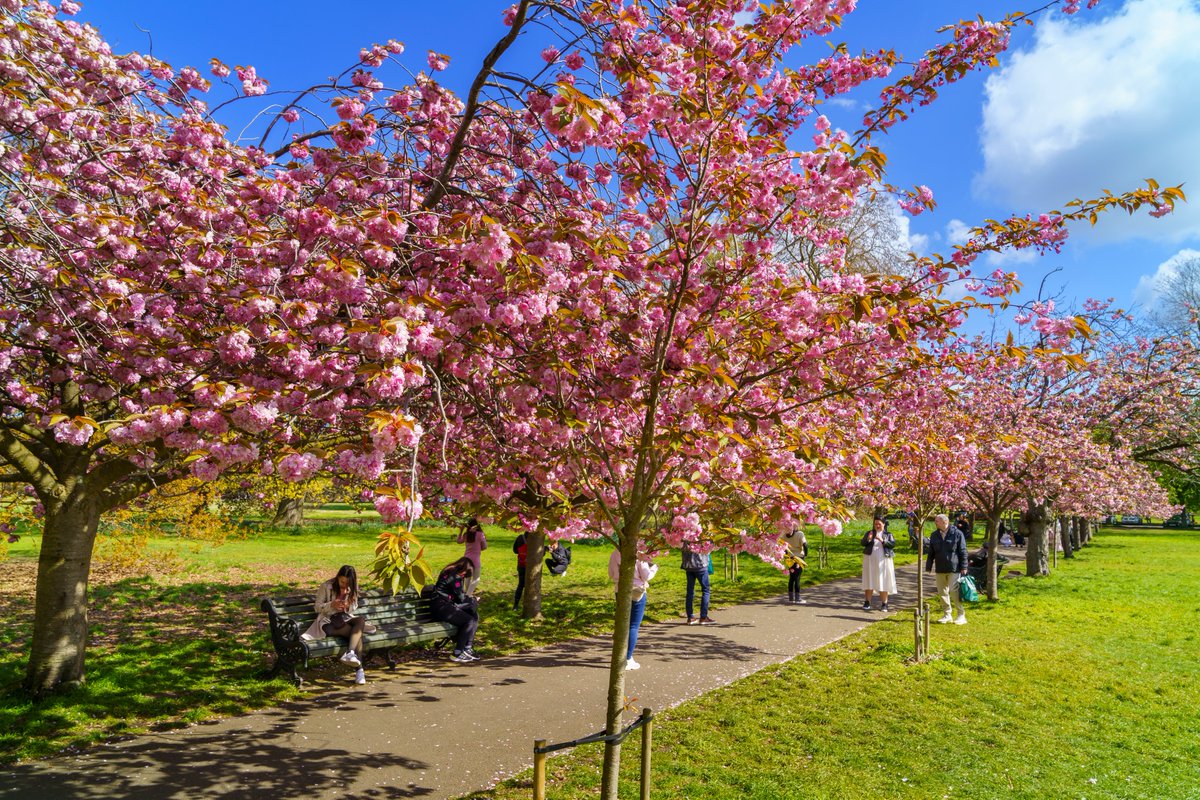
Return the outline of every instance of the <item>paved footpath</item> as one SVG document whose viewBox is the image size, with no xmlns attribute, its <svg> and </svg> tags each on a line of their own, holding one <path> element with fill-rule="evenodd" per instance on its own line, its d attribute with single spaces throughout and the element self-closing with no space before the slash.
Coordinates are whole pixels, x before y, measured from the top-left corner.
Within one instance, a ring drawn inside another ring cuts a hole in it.
<svg viewBox="0 0 1200 800">
<path fill-rule="evenodd" d="M 567 741 L 602 729 L 610 644 L 598 636 L 460 666 L 446 660 L 420 660 L 402 665 L 393 673 L 372 669 L 368 685 L 328 689 L 317 696 L 239 717 L 95 747 L 81 755 L 0 768 L 0 798 L 142 800 L 165 798 L 262 798 L 266 800 L 293 798 L 452 798 L 490 786 L 532 765 L 532 740 Z M 808 605 L 790 605 L 777 598 L 714 610 L 718 625 L 702 627 L 673 623 L 644 624 L 636 653 L 642 669 L 627 674 L 626 692 L 638 706 L 664 710 L 762 669 L 833 642 L 881 618 L 880 612 L 862 612 L 858 578 L 804 589 Z M 897 569 L 899 588 L 892 611 L 910 608 L 915 596 L 915 568 Z"/>
</svg>

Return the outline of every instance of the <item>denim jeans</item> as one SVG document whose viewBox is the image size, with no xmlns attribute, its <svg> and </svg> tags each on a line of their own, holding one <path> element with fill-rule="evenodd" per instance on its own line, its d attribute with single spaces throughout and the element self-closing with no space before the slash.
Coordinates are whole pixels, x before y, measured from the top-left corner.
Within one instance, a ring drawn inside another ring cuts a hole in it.
<svg viewBox="0 0 1200 800">
<path fill-rule="evenodd" d="M 640 626 L 644 616 L 648 594 L 643 594 L 642 598 L 632 602 L 631 609 L 629 637 L 627 651 L 627 660 L 631 659 L 637 642 Z"/>
<path fill-rule="evenodd" d="M 700 614 L 701 618 L 708 618 L 710 595 L 710 577 L 706 569 L 702 571 L 686 571 L 687 579 L 686 602 L 686 612 L 689 619 L 693 617 L 695 585 L 698 580 L 701 587 L 701 607 Z"/>
</svg>

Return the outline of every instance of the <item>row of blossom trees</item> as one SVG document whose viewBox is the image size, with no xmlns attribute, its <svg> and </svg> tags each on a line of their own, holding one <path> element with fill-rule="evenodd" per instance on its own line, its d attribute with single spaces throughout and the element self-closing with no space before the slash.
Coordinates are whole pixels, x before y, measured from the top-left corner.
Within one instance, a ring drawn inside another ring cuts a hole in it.
<svg viewBox="0 0 1200 800">
<path fill-rule="evenodd" d="M 1183 194 L 1159 186 L 1067 204 L 1066 211 L 987 223 L 948 258 L 922 259 L 890 273 L 845 271 L 846 222 L 867 195 L 892 192 L 912 214 L 934 204 L 928 189 L 889 187 L 877 138 L 968 72 L 994 64 L 1022 16 L 961 23 L 914 65 L 892 51 L 852 54 L 839 47 L 805 64 L 794 54 L 835 30 L 853 0 L 519 1 L 503 13 L 504 30 L 462 99 L 435 80 L 447 59 L 431 52 L 425 70 L 391 85 L 402 44 L 367 46 L 347 73 L 274 104 L 258 147 L 234 145 L 208 106 L 209 79 L 142 54 L 115 55 L 96 31 L 68 19 L 78 6 L 3 0 L 0 263 L 0 480 L 29 487 L 45 517 L 27 688 L 40 693 L 83 680 L 89 562 L 100 515 L 173 480 L 249 470 L 301 481 L 323 469 L 372 484 L 385 518 L 408 521 L 422 513 L 421 490 L 513 516 L 539 537 L 608 536 L 622 552 L 605 727 L 617 731 L 625 704 L 622 669 L 635 553 L 647 546 L 727 547 L 777 560 L 779 531 L 841 514 L 871 474 L 896 486 L 932 441 L 943 463 L 988 450 L 996 471 L 1033 459 L 1054 460 L 1043 437 L 961 432 L 987 408 L 983 384 L 1026 350 L 973 355 L 955 342 L 968 308 L 1001 300 L 1017 285 L 1011 274 L 971 275 L 978 254 L 1009 248 L 1058 249 L 1070 223 L 1116 208 L 1166 213 Z M 873 80 L 884 85 L 858 133 L 834 130 L 818 106 Z M 1083 449 L 1096 421 L 1072 413 L 1071 391 L 1022 390 L 1025 408 L 1060 397 L 1059 440 Z M 520 35 L 554 35 L 537 70 L 502 69 L 501 60 Z M 244 96 L 279 100 L 252 67 L 210 66 Z M 952 373 L 982 398 L 975 410 L 931 389 Z M 777 256 L 783 237 L 820 261 L 822 270 L 798 269 Z M 952 279 L 969 278 L 984 300 L 946 301 L 939 288 Z M 919 486 L 922 509 L 945 499 L 938 463 Z M 619 745 L 607 746 L 603 796 L 615 797 Z M 1038 472 L 1044 487 L 1021 492 L 1041 502 L 1070 493 Z M 1130 431 L 1113 427 L 1104 445 L 1117 454 Z M 1064 323 L 1044 312 L 1035 323 L 1054 335 Z"/>
</svg>

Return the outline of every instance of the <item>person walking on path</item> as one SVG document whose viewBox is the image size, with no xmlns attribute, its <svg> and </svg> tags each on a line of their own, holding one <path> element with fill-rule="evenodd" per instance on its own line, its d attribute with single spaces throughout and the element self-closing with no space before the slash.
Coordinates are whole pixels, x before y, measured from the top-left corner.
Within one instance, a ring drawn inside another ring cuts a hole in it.
<svg viewBox="0 0 1200 800">
<path fill-rule="evenodd" d="M 514 594 L 513 611 L 519 611 L 526 581 L 527 547 L 526 533 L 522 532 L 514 541 L 512 547 L 513 553 L 517 555 L 517 586 Z"/>
<path fill-rule="evenodd" d="M 633 659 L 633 655 L 644 614 L 648 597 L 648 582 L 657 574 L 658 567 L 645 554 L 639 553 L 633 576 L 629 634 L 625 670 L 637 670 L 641 665 Z M 610 557 L 608 568 L 609 576 L 615 586 L 619 579 L 621 560 L 620 551 L 615 549 Z"/>
<path fill-rule="evenodd" d="M 710 590 L 709 557 L 692 549 L 688 542 L 683 542 L 681 568 L 686 572 L 687 584 L 685 606 L 688 626 L 696 624 L 709 625 L 715 624 L 715 620 L 709 617 Z M 694 615 L 694 605 L 695 587 L 698 582 L 701 588 L 700 616 L 698 620 Z"/>
<path fill-rule="evenodd" d="M 478 659 L 473 650 L 473 639 L 479 623 L 478 606 L 475 598 L 467 593 L 466 588 L 470 581 L 473 564 L 469 558 L 464 556 L 449 564 L 441 572 L 432 590 L 431 610 L 435 619 L 448 622 L 458 627 L 452 660 L 459 663 L 467 663 Z"/>
<path fill-rule="evenodd" d="M 887 529 L 884 520 L 878 517 L 873 520 L 872 527 L 861 539 L 863 549 L 862 586 L 864 593 L 863 611 L 871 611 L 871 597 L 873 592 L 879 596 L 881 604 L 880 611 L 889 612 L 888 600 L 890 594 L 896 593 L 896 583 L 894 567 L 894 554 L 895 538 Z"/>
<path fill-rule="evenodd" d="M 360 685 L 367 683 L 361 661 L 363 633 L 374 633 L 377 628 L 366 621 L 365 617 L 355 615 L 359 599 L 356 571 L 352 565 L 343 565 L 333 578 L 321 584 L 317 591 L 314 602 L 317 617 L 309 628 L 301 636 L 307 641 L 329 636 L 347 637 L 349 641 L 348 649 L 340 660 L 356 667 L 356 683 Z"/>
<path fill-rule="evenodd" d="M 784 558 L 784 565 L 788 572 L 788 602 L 795 604 L 804 604 L 808 602 L 800 596 L 800 579 L 805 566 L 808 549 L 805 533 L 801 528 L 793 528 L 791 532 L 781 540 L 787 548 Z"/>
<path fill-rule="evenodd" d="M 458 543 L 465 544 L 464 557 L 470 560 L 473 566 L 471 578 L 465 590 L 467 595 L 474 595 L 481 576 L 481 552 L 487 549 L 487 539 L 481 526 L 475 517 L 471 517 L 465 523 L 457 538 Z"/>
<path fill-rule="evenodd" d="M 962 625 L 967 623 L 963 602 L 958 591 L 959 578 L 968 574 L 968 558 L 965 539 L 961 530 L 950 526 L 948 518 L 944 513 L 935 517 L 935 531 L 931 534 L 925 568 L 926 572 L 934 571 L 936 566 L 936 583 L 943 614 L 936 622 L 943 624 L 951 622 Z M 956 614 L 952 617 L 952 605 Z"/>
</svg>

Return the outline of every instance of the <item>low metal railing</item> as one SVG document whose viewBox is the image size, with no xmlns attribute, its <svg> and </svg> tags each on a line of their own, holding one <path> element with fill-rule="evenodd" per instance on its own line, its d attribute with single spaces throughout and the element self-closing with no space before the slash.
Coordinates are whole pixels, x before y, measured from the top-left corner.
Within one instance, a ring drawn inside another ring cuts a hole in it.
<svg viewBox="0 0 1200 800">
<path fill-rule="evenodd" d="M 601 732 L 566 742 L 547 744 L 545 739 L 534 740 L 534 767 L 533 796 L 534 800 L 546 800 L 546 760 L 549 753 L 595 742 L 610 742 L 621 743 L 635 730 L 642 729 L 642 749 L 640 783 L 640 800 L 649 800 L 650 794 L 651 752 L 653 711 L 645 707 L 637 719 L 618 733 L 612 734 Z"/>
</svg>

